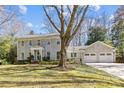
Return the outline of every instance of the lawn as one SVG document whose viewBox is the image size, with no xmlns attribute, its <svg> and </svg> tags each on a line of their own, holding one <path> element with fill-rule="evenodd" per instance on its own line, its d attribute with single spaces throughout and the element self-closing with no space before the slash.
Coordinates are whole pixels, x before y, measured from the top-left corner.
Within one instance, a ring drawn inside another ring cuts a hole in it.
<svg viewBox="0 0 124 93">
<path fill-rule="evenodd" d="M 124 87 L 124 81 L 120 79 L 117 77 L 115 77 L 104 72 L 88 66 L 84 65 L 75 65 L 75 67 L 73 67 L 73 69 L 65 71 L 62 71 L 55 68 L 51 69 L 48 69 L 48 65 L 43 66 L 41 65 L 4 65 L 0 66 L 0 87 L 35 87 L 48 87 L 46 88 L 53 87 L 51 88 L 58 87 L 68 88 L 67 87 L 73 88 L 96 87 Z"/>
</svg>

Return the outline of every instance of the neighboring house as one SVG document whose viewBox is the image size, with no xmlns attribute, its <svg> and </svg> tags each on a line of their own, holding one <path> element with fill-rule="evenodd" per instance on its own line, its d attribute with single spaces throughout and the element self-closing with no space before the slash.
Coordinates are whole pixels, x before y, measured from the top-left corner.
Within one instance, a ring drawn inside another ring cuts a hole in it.
<svg viewBox="0 0 124 93">
<path fill-rule="evenodd" d="M 51 60 L 58 60 L 60 58 L 59 54 L 61 43 L 60 45 L 60 41 L 59 34 L 49 34 L 47 35 L 28 35 L 22 36 L 17 38 L 17 60 L 26 60 L 29 58 L 27 57 L 33 56 L 33 59 L 36 60 L 43 60 L 43 57 L 46 57 L 50 59 Z M 88 46 L 69 46 L 67 49 L 67 59 L 78 59 L 83 62 L 115 62 L 115 58 L 116 54 L 115 52 L 115 48 L 112 47 L 106 44 L 99 41 L 96 42 Z"/>
</svg>

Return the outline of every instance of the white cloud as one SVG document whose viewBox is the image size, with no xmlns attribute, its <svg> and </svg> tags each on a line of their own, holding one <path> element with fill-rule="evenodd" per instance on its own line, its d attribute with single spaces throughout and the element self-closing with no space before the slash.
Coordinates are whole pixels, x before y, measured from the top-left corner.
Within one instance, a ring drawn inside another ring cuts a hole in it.
<svg viewBox="0 0 124 93">
<path fill-rule="evenodd" d="M 38 28 L 37 29 L 46 27 L 47 26 L 43 23 L 39 25 L 38 24 L 34 26 L 36 27 L 34 28 Z"/>
<path fill-rule="evenodd" d="M 111 15 L 109 18 L 109 20 L 112 20 L 114 17 L 114 15 Z"/>
<path fill-rule="evenodd" d="M 92 7 L 93 7 L 95 11 L 99 11 L 101 7 L 99 6 L 101 5 L 92 5 Z"/>
<path fill-rule="evenodd" d="M 47 26 L 43 23 L 42 22 L 41 27 L 45 27 Z"/>
<path fill-rule="evenodd" d="M 40 27 L 38 26 L 40 25 L 35 25 L 36 28 Z"/>
<path fill-rule="evenodd" d="M 26 24 L 27 26 L 32 28 L 33 26 L 33 24 L 29 22 Z"/>
<path fill-rule="evenodd" d="M 19 12 L 24 15 L 25 14 L 27 13 L 27 7 L 23 5 L 19 5 Z"/>
</svg>

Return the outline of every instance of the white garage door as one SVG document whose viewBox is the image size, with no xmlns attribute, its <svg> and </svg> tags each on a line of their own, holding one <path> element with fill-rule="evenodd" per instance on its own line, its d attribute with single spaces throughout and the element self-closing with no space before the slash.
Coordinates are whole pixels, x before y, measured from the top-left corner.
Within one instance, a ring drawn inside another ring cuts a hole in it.
<svg viewBox="0 0 124 93">
<path fill-rule="evenodd" d="M 99 62 L 107 62 L 108 63 L 109 62 L 113 62 L 113 53 L 100 53 L 99 56 Z"/>
<path fill-rule="evenodd" d="M 88 54 L 84 54 L 84 62 L 91 62 L 89 63 L 94 62 L 92 63 L 97 62 L 97 55 L 94 53 L 86 53 Z"/>
</svg>

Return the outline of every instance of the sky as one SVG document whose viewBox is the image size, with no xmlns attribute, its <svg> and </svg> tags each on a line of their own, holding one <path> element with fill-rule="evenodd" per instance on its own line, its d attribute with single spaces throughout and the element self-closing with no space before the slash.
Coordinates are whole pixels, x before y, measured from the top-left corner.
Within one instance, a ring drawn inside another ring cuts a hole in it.
<svg viewBox="0 0 124 93">
<path fill-rule="evenodd" d="M 35 31 L 35 33 L 43 33 L 45 32 L 41 29 L 45 26 L 44 21 L 44 17 L 45 17 L 44 13 L 42 9 L 42 6 L 38 5 L 40 6 L 36 5 L 31 5 L 23 6 L 25 5 L 22 5 L 18 6 L 19 11 L 21 14 L 22 15 L 21 18 L 26 24 L 27 26 L 31 28 L 31 29 Z M 89 15 L 91 16 L 95 16 L 95 17 L 99 16 L 104 12 L 106 12 L 108 15 L 110 20 L 111 19 L 112 19 L 114 15 L 115 12 L 119 6 L 117 5 L 94 5 L 90 6 L 90 8 Z"/>
</svg>

